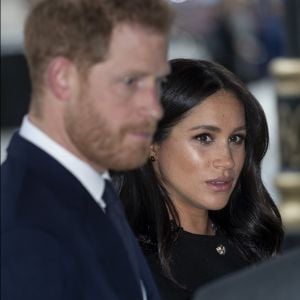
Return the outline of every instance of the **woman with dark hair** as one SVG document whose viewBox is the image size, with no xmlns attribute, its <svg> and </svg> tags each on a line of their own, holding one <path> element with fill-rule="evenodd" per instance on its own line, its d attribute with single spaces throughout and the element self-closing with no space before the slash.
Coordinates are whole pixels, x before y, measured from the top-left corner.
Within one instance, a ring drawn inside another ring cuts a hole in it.
<svg viewBox="0 0 300 300">
<path fill-rule="evenodd" d="M 171 73 L 162 87 L 162 103 L 165 113 L 159 124 L 150 150 L 148 163 L 140 169 L 119 174 L 114 178 L 122 199 L 128 219 L 148 260 L 164 300 L 189 299 L 196 288 L 212 280 L 251 264 L 265 260 L 279 252 L 283 237 L 282 225 L 280 215 L 261 178 L 261 162 L 268 147 L 268 130 L 265 115 L 259 103 L 237 77 L 220 65 L 207 61 L 184 59 L 171 60 Z"/>
</svg>

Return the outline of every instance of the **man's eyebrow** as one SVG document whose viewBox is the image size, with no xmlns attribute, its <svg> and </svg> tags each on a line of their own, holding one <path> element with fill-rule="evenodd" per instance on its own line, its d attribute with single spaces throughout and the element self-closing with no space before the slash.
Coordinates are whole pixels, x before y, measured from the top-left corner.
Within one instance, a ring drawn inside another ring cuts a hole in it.
<svg viewBox="0 0 300 300">
<path fill-rule="evenodd" d="M 151 75 L 151 74 L 147 72 L 139 71 L 131 70 L 133 71 L 128 71 L 125 73 L 120 75 L 119 78 L 130 77 L 142 78 Z M 170 74 L 166 72 L 162 72 L 164 73 L 160 73 L 152 76 L 155 76 L 155 78 L 160 78 L 158 79 L 165 78 Z"/>
</svg>

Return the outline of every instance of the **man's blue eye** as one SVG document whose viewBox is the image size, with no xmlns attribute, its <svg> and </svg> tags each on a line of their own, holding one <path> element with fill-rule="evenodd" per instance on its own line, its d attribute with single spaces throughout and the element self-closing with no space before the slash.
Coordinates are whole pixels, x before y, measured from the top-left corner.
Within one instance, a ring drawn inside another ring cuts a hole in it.
<svg viewBox="0 0 300 300">
<path fill-rule="evenodd" d="M 124 81 L 125 84 L 128 85 L 132 85 L 134 83 L 134 79 L 132 78 L 125 78 Z"/>
<path fill-rule="evenodd" d="M 132 86 L 132 85 L 136 84 L 137 80 L 137 78 L 135 77 L 126 77 L 123 79 L 123 83 L 128 86 Z"/>
</svg>

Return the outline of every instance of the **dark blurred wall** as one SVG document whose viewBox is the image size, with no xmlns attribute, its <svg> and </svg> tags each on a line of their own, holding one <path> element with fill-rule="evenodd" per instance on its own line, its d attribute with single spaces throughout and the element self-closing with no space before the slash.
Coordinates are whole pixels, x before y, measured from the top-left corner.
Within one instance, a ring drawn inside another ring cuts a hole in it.
<svg viewBox="0 0 300 300">
<path fill-rule="evenodd" d="M 287 32 L 287 52 L 288 56 L 293 57 L 300 57 L 300 1 L 298 0 L 285 0 L 285 4 L 286 14 L 285 20 Z"/>
<path fill-rule="evenodd" d="M 15 127 L 21 125 L 22 117 L 27 113 L 30 96 L 30 91 L 31 89 L 27 64 L 23 54 L 2 54 L 1 57 L 1 128 L 6 127 Z"/>
</svg>

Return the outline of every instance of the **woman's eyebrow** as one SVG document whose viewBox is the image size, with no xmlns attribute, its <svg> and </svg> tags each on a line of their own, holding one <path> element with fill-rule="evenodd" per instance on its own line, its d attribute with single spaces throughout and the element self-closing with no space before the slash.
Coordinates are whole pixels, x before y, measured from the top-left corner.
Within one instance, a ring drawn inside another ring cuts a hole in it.
<svg viewBox="0 0 300 300">
<path fill-rule="evenodd" d="M 204 129 L 210 131 L 216 132 L 220 132 L 222 130 L 218 127 L 213 125 L 200 125 L 193 127 L 189 130 L 193 131 L 195 130 Z"/>
<path fill-rule="evenodd" d="M 202 129 L 214 132 L 219 132 L 222 130 L 218 127 L 213 125 L 197 125 L 199 126 L 195 126 L 190 129 L 192 131 Z M 244 125 L 238 127 L 233 129 L 233 132 L 241 131 L 242 130 L 246 130 L 246 126 Z"/>
<path fill-rule="evenodd" d="M 246 129 L 246 125 L 242 125 L 244 126 L 240 126 L 234 129 L 233 132 L 241 131 L 245 131 Z"/>
</svg>

